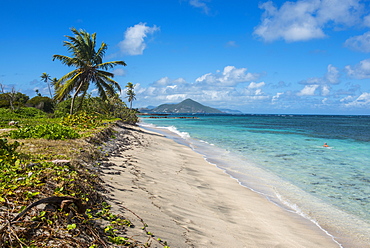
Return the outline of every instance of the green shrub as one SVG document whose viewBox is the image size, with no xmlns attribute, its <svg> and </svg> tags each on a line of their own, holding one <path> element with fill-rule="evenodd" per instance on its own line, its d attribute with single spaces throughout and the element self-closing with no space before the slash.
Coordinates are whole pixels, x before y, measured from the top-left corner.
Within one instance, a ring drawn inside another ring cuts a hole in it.
<svg viewBox="0 0 370 248">
<path fill-rule="evenodd" d="M 117 117 L 121 118 L 123 122 L 134 125 L 135 124 L 138 122 L 138 118 L 136 114 L 137 112 L 135 110 L 127 109 L 123 109 L 119 114 Z"/>
<path fill-rule="evenodd" d="M 53 100 L 48 97 L 38 96 L 36 96 L 31 99 L 27 101 L 26 105 L 30 107 L 33 107 L 48 113 L 52 113 L 53 111 Z"/>
<path fill-rule="evenodd" d="M 65 126 L 76 127 L 80 128 L 87 129 L 95 128 L 101 124 L 101 119 L 96 115 L 89 114 L 85 112 L 80 112 L 80 113 L 69 115 L 63 118 L 61 124 Z"/>
<path fill-rule="evenodd" d="M 9 109 L 4 108 L 0 108 L 0 128 L 5 127 L 9 127 L 8 124 L 11 121 L 17 121 L 21 124 L 29 124 L 34 123 L 39 124 L 41 123 L 38 123 L 40 119 L 45 119 L 46 115 L 46 113 L 40 110 L 30 107 L 28 108 L 21 108 L 15 111 L 13 111 Z"/>
<path fill-rule="evenodd" d="M 42 118 L 48 116 L 44 112 L 38 109 L 31 107 L 26 107 L 13 111 L 12 110 L 5 108 L 0 108 L 0 115 L 2 119 L 6 119 L 11 120 L 22 118 Z"/>
<path fill-rule="evenodd" d="M 14 130 L 9 133 L 9 136 L 14 139 L 40 138 L 56 140 L 72 139 L 79 138 L 80 136 L 75 130 L 69 127 L 64 126 L 60 124 L 45 124 L 41 125 L 33 126 L 28 126 L 21 128 L 17 130 Z"/>
<path fill-rule="evenodd" d="M 19 109 L 14 112 L 19 118 L 42 118 L 48 116 L 44 112 L 38 109 L 31 107 L 24 107 Z"/>
</svg>

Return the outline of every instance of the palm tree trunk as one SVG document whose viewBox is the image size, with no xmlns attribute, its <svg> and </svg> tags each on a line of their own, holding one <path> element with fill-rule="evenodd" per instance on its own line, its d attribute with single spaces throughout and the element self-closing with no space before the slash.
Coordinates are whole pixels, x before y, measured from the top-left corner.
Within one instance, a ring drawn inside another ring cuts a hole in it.
<svg viewBox="0 0 370 248">
<path fill-rule="evenodd" d="M 70 115 L 74 114 L 73 113 L 73 110 L 75 99 L 77 96 L 83 84 L 83 82 L 81 82 L 79 86 L 76 90 L 76 91 L 73 96 L 71 102 Z"/>
<path fill-rule="evenodd" d="M 72 98 L 71 102 L 70 111 L 70 115 L 74 114 L 73 113 L 74 102 L 77 95 L 77 91 L 76 91 Z"/>
<path fill-rule="evenodd" d="M 86 91 L 84 91 L 82 97 L 81 95 L 81 100 L 78 107 L 77 106 L 77 111 L 81 110 L 84 98 L 86 94 Z"/>
<path fill-rule="evenodd" d="M 51 100 L 53 98 L 52 95 L 50 87 L 50 84 L 51 83 L 47 82 L 50 95 Z"/>
</svg>

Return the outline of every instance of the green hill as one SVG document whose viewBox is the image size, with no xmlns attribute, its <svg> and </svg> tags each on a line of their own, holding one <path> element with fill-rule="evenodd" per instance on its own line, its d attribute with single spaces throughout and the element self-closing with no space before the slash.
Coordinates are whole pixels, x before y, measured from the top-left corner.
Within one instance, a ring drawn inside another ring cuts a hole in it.
<svg viewBox="0 0 370 248">
<path fill-rule="evenodd" d="M 184 114 L 198 114 L 202 113 L 213 114 L 219 114 L 223 113 L 222 111 L 206 106 L 203 105 L 191 99 L 187 99 L 177 104 L 163 104 L 151 110 L 151 112 L 156 113 L 162 113 L 175 114 L 179 113 Z"/>
</svg>

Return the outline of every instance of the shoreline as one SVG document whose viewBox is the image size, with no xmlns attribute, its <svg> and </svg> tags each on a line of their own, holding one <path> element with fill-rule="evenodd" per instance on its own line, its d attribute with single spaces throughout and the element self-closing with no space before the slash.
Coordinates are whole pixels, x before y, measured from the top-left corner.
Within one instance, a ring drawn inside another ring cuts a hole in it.
<svg viewBox="0 0 370 248">
<path fill-rule="evenodd" d="M 109 156 L 110 168 L 103 168 L 102 178 L 109 191 L 108 195 L 111 199 L 113 210 L 121 211 L 120 204 L 140 215 L 149 226 L 148 230 L 158 237 L 167 242 L 170 247 L 226 247 L 258 247 L 341 247 L 334 240 L 315 224 L 297 214 L 288 212 L 257 193 L 242 185 L 218 167 L 207 162 L 202 155 L 195 152 L 189 147 L 180 144 L 160 134 L 152 132 L 142 128 L 130 126 L 131 127 L 120 131 L 120 135 L 124 135 L 130 145 L 120 153 Z"/>
</svg>

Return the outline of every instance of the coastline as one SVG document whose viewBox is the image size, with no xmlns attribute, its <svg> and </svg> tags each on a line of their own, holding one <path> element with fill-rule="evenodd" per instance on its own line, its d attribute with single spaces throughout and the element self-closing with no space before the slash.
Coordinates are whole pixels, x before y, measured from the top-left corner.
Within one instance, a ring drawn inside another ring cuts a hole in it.
<svg viewBox="0 0 370 248">
<path fill-rule="evenodd" d="M 111 199 L 111 204 L 114 211 L 124 211 L 121 206 L 135 211 L 148 225 L 148 230 L 163 241 L 167 241 L 170 247 L 340 247 L 330 236 L 313 223 L 296 214 L 286 211 L 272 203 L 262 196 L 241 185 L 220 169 L 206 161 L 202 156 L 191 149 L 159 134 L 134 126 L 127 127 L 118 132 L 124 136 L 127 145 L 122 151 L 112 154 L 109 158 L 109 167 L 102 168 L 102 178 L 109 192 L 107 194 Z"/>
</svg>

